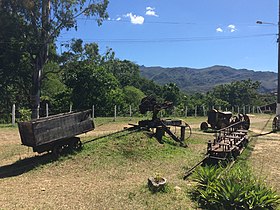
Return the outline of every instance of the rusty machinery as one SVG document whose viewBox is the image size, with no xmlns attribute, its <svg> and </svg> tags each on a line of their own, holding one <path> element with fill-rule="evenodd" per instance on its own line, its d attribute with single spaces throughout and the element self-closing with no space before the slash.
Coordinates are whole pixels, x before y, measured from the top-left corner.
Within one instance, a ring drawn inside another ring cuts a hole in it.
<svg viewBox="0 0 280 210">
<path fill-rule="evenodd" d="M 184 180 L 190 175 L 191 175 L 196 168 L 201 165 L 216 164 L 220 164 L 222 160 L 226 162 L 223 163 L 228 163 L 235 160 L 245 149 L 249 141 L 248 130 L 244 129 L 247 125 L 247 121 L 239 121 L 221 129 L 215 131 L 214 140 L 209 140 L 207 144 L 207 152 L 203 158 L 192 167 L 188 170 L 186 172 L 184 176 Z"/>
<path fill-rule="evenodd" d="M 237 116 L 233 116 L 232 112 L 227 111 L 225 112 L 219 111 L 215 109 L 213 109 L 208 111 L 208 118 L 207 122 L 202 122 L 200 126 L 200 129 L 204 131 L 208 129 L 210 124 L 210 126 L 211 128 L 217 130 L 221 129 L 238 122 L 245 122 L 241 124 L 243 128 L 244 129 L 248 130 L 250 126 L 250 120 L 247 114 L 238 114 Z"/>
<path fill-rule="evenodd" d="M 143 114 L 147 113 L 149 111 L 153 112 L 152 113 L 152 119 L 150 120 L 145 120 L 139 121 L 137 126 L 135 127 L 138 127 L 150 130 L 156 128 L 156 132 L 152 135 L 161 143 L 163 143 L 162 138 L 165 133 L 166 133 L 175 141 L 181 144 L 179 145 L 181 146 L 188 146 L 185 144 L 185 140 L 190 137 L 191 133 L 191 129 L 189 125 L 185 122 L 183 120 L 161 119 L 158 116 L 158 115 L 160 111 L 165 109 L 169 109 L 173 107 L 173 103 L 171 102 L 167 102 L 161 103 L 157 102 L 155 97 L 151 96 L 147 96 L 141 100 L 141 104 L 139 106 L 140 113 Z M 171 126 L 176 128 L 176 127 L 180 128 L 180 134 L 179 138 L 172 130 L 171 132 Z M 186 130 L 189 130 L 189 135 L 187 138 L 186 135 Z"/>
</svg>

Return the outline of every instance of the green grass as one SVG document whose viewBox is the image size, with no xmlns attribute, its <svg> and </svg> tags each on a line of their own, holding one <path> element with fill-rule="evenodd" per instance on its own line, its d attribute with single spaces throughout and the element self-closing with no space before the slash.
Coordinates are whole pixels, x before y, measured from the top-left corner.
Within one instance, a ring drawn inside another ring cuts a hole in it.
<svg viewBox="0 0 280 210">
<path fill-rule="evenodd" d="M 0 124 L 0 128 L 2 129 L 3 128 L 10 128 L 17 129 L 18 128 L 17 125 L 14 125 L 14 126 L 11 124 Z"/>
<path fill-rule="evenodd" d="M 193 134 L 187 142 L 188 148 L 179 147 L 178 144 L 168 137 L 164 137 L 164 144 L 159 144 L 155 138 L 150 138 L 146 132 L 138 132 L 130 133 L 126 131 L 96 140 L 92 137 L 81 138 L 83 142 L 87 142 L 81 151 L 61 157 L 58 161 L 51 161 L 44 163 L 20 176 L 5 179 L 0 186 L 1 189 L 9 189 L 9 202 L 5 204 L 6 209 L 11 209 L 16 207 L 11 205 L 17 203 L 23 208 L 27 208 L 31 209 L 38 208 L 56 209 L 56 207 L 64 204 L 65 209 L 73 209 L 78 206 L 81 209 L 134 209 L 197 209 L 197 204 L 191 201 L 188 192 L 192 186 L 192 182 L 183 180 L 184 173 L 203 157 L 206 151 L 207 141 L 213 139 L 213 133 L 204 133 L 198 130 L 201 122 L 206 121 L 207 117 L 189 117 L 183 118 L 192 128 Z M 112 118 L 101 118 L 97 117 L 95 120 L 96 127 L 103 126 L 102 129 L 110 126 L 113 130 L 115 125 L 124 125 L 129 123 L 136 124 L 138 120 L 147 119 L 149 117 L 134 118 L 124 117 L 126 118 L 117 117 L 116 121 Z M 157 172 L 166 178 L 168 186 L 166 192 L 155 193 L 151 193 L 147 186 L 147 178 L 156 174 Z M 7 159 L 17 156 L 16 151 L 21 151 L 21 148 L 27 148 L 20 145 L 16 144 L 3 147 L 0 157 Z M 251 150 L 248 148 L 240 158 L 239 163 L 242 164 L 247 162 Z M 18 200 L 17 189 L 23 187 L 27 191 L 26 195 L 21 193 L 22 202 Z M 264 120 L 253 125 L 259 130 L 268 117 L 264 115 L 259 118 Z M 38 196 L 37 186 L 43 185 L 46 190 Z M 17 132 L 17 128 L 0 126 L 0 130 L 10 129 Z M 25 202 L 28 198 L 30 201 L 28 204 Z M 46 204 L 46 200 L 52 201 Z M 49 194 L 44 197 L 47 193 L 49 188 Z M 0 195 L 0 206 L 2 204 Z M 46 183 L 51 183 L 46 187 Z"/>
</svg>

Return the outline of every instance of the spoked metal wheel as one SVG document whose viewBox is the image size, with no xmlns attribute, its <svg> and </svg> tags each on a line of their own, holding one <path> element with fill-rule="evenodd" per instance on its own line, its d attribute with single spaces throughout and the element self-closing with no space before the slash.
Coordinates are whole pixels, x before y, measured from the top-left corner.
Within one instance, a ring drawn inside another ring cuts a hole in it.
<svg viewBox="0 0 280 210">
<path fill-rule="evenodd" d="M 280 116 L 278 115 L 275 117 L 274 117 L 272 125 L 272 130 L 275 131 L 279 131 L 280 129 Z"/>
</svg>

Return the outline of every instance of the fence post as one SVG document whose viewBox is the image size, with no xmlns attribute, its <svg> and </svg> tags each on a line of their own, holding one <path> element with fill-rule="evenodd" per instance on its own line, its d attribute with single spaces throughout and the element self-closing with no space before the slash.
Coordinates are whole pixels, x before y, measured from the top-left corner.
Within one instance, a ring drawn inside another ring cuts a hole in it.
<svg viewBox="0 0 280 210">
<path fill-rule="evenodd" d="M 255 112 L 255 106 L 253 106 L 252 111 L 253 115 Z"/>
<path fill-rule="evenodd" d="M 46 103 L 46 117 L 50 116 L 49 115 L 49 110 L 48 103 Z"/>
<path fill-rule="evenodd" d="M 132 108 L 130 104 L 129 107 L 129 111 L 130 121 L 132 117 Z"/>
<path fill-rule="evenodd" d="M 195 117 L 197 117 L 197 106 L 195 106 Z"/>
<path fill-rule="evenodd" d="M 186 105 L 185 110 L 185 117 L 187 117 L 188 113 L 188 109 Z"/>
<path fill-rule="evenodd" d="M 70 105 L 69 112 L 72 112 L 72 102 Z"/>
<path fill-rule="evenodd" d="M 94 122 L 95 114 L 95 107 L 96 106 L 92 105 L 92 119 Z"/>
<path fill-rule="evenodd" d="M 234 107 L 232 105 L 232 113 L 234 113 Z"/>
<path fill-rule="evenodd" d="M 37 119 L 41 118 L 40 117 L 40 112 L 39 114 L 40 109 L 40 105 L 38 105 L 37 108 Z"/>
<path fill-rule="evenodd" d="M 246 114 L 246 108 L 247 107 L 243 106 L 243 114 Z"/>
<path fill-rule="evenodd" d="M 206 113 L 205 106 L 203 106 L 203 116 L 206 116 Z"/>
<path fill-rule="evenodd" d="M 238 112 L 237 110 L 238 114 L 240 113 L 240 109 L 238 105 L 237 109 L 238 107 Z"/>
<path fill-rule="evenodd" d="M 12 126 L 15 126 L 15 104 L 13 104 L 12 107 Z"/>
<path fill-rule="evenodd" d="M 117 106 L 115 104 L 114 109 L 114 121 L 116 121 L 117 111 Z"/>
<path fill-rule="evenodd" d="M 177 109 L 175 105 L 173 111 L 173 116 L 176 117 L 176 113 Z"/>
</svg>

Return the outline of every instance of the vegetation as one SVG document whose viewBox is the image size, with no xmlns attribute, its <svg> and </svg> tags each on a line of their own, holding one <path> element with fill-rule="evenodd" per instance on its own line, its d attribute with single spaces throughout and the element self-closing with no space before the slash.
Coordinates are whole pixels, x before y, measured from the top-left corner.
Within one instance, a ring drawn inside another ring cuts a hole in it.
<svg viewBox="0 0 280 210">
<path fill-rule="evenodd" d="M 1 191 L 0 204 L 4 209 L 23 208 L 57 209 L 57 206 L 61 206 L 65 209 L 112 209 L 195 209 L 196 204 L 191 201 L 187 194 L 189 187 L 183 179 L 184 167 L 194 165 L 203 155 L 205 151 L 205 143 L 209 134 L 198 135 L 194 133 L 190 141 L 190 148 L 179 147 L 177 143 L 167 137 L 164 137 L 164 144 L 159 144 L 155 138 L 150 138 L 146 132 L 132 132 L 126 131 L 93 141 L 97 135 L 103 135 L 107 132 L 113 132 L 117 128 L 121 129 L 130 122 L 128 118 L 117 118 L 116 123 L 104 118 L 96 118 L 96 131 L 81 136 L 85 146 L 81 151 L 67 156 L 63 156 L 57 161 L 44 161 L 44 156 L 47 160 L 48 155 L 27 158 L 32 163 L 33 169 L 29 170 L 25 167 L 22 175 L 9 178 L 2 179 L 0 185 Z M 6 167 L 2 168 L 2 173 L 14 166 L 14 171 L 25 165 L 27 160 L 20 160 L 15 164 L 9 165 L 19 159 L 19 153 L 22 158 L 27 154 L 36 156 L 32 151 L 18 143 L 15 138 L 13 146 L 8 140 L 9 145 L 0 145 L 2 153 L 0 162 Z M 147 186 L 148 178 L 158 173 L 162 174 L 168 181 L 168 186 L 164 191 L 156 194 L 151 193 Z M 26 193 L 22 193 L 19 189 L 23 188 Z M 192 118 L 195 122 L 199 120 Z M 14 128 L 14 133 L 18 132 Z M 139 119 L 133 119 L 133 122 Z"/>
<path fill-rule="evenodd" d="M 158 67 L 148 67 L 142 66 L 140 67 L 141 75 L 148 79 L 152 79 L 158 84 L 176 83 L 180 89 L 188 93 L 195 93 L 193 92 L 205 93 L 213 89 L 216 85 L 228 84 L 235 81 L 247 80 L 250 79 L 254 81 L 260 81 L 261 85 L 259 91 L 263 93 L 269 93 L 276 92 L 277 88 L 277 83 L 275 82 L 277 79 L 277 73 L 273 72 L 263 71 L 255 71 L 244 69 L 235 69 L 230 67 L 217 65 L 215 66 L 199 69 L 190 68 L 182 67 L 166 68 Z"/>
<path fill-rule="evenodd" d="M 181 111 L 187 106 L 191 109 L 198 106 L 208 108 L 214 105 L 229 109 L 234 106 L 260 105 L 275 101 L 274 96 L 258 93 L 262 83 L 255 80 L 243 80 L 220 85 L 203 93 L 190 94 L 183 92 L 179 83 L 170 82 L 161 86 L 152 81 L 140 76 L 140 67 L 131 61 L 117 59 L 112 49 L 108 48 L 106 52 L 100 52 L 97 43 L 84 44 L 82 40 L 72 40 L 69 44 L 64 46 L 66 50 L 61 54 L 57 53 L 56 39 L 62 30 L 67 30 L 78 27 L 75 19 L 81 15 L 95 17 L 99 26 L 108 16 L 106 12 L 108 0 L 93 3 L 83 0 L 71 0 L 57 1 L 43 0 L 39 1 L 25 0 L 0 0 L 0 119 L 0 123 L 5 123 L 10 117 L 11 105 L 15 103 L 18 108 L 18 119 L 24 121 L 30 118 L 32 108 L 32 117 L 36 116 L 37 106 L 48 103 L 52 114 L 68 111 L 68 106 L 71 102 L 75 110 L 91 108 L 94 104 L 97 116 L 107 116 L 112 115 L 112 106 L 116 105 L 123 110 L 132 105 L 136 113 L 140 100 L 147 95 L 155 95 L 159 101 L 171 101 Z M 49 186 L 50 192 L 39 206 L 29 206 L 29 208 L 53 208 L 61 204 L 57 197 L 69 196 L 67 200 L 73 200 L 75 206 L 86 204 L 83 208 L 93 205 L 96 209 L 109 208 L 116 205 L 121 209 L 130 209 L 135 206 L 141 208 L 162 209 L 163 204 L 167 209 L 174 208 L 191 208 L 192 204 L 188 199 L 185 192 L 187 188 L 177 172 L 197 161 L 203 154 L 208 136 L 200 136 L 196 133 L 189 141 L 194 145 L 191 151 L 178 147 L 166 137 L 164 140 L 166 144 L 162 146 L 142 133 L 137 133 L 131 137 L 127 133 L 123 135 L 104 138 L 97 143 L 86 144 L 84 150 L 76 156 L 70 156 L 57 162 L 44 165 L 33 172 L 26 175 L 29 179 L 24 180 L 20 177 L 16 177 L 16 188 L 8 195 L 16 194 L 15 199 L 7 207 L 20 208 L 24 205 L 17 200 L 26 194 L 31 198 L 37 199 L 38 192 L 34 190 L 43 182 L 38 173 L 46 174 L 52 182 Z M 254 178 L 251 173 L 240 168 L 224 173 L 217 179 L 218 172 L 222 169 L 206 167 L 197 172 L 195 180 L 198 184 L 193 194 L 202 206 L 206 208 L 243 209 L 271 209 L 279 202 L 279 198 L 274 191 L 265 187 L 263 183 Z M 152 197 L 143 182 L 147 177 L 147 173 L 153 174 L 155 170 L 164 174 L 173 181 L 166 192 Z M 5 126 L 1 129 L 6 129 L 5 139 L 10 140 L 2 145 L 1 162 L 5 163 L 18 158 L 19 153 L 24 153 L 23 158 L 30 154 L 18 143 L 18 139 L 14 140 L 16 147 L 10 141 L 15 129 Z M 11 178 L 1 181 L 1 189 L 8 189 L 15 184 Z M 68 186 L 69 193 L 64 193 L 65 187 L 58 195 L 53 193 L 62 181 L 62 186 Z M 107 191 L 103 192 L 103 186 L 97 186 L 102 182 L 106 182 L 115 181 L 105 187 Z M 63 174 L 70 183 L 57 179 L 57 174 Z M 84 180 L 87 184 L 93 182 L 91 190 L 82 185 Z M 208 80 L 202 77 L 200 81 L 196 80 L 192 81 L 198 85 Z M 78 196 L 81 200 L 80 195 L 87 196 L 82 202 L 70 195 Z M 179 183 L 182 192 L 177 192 L 173 189 Z M 104 198 L 110 198 L 102 206 L 98 206 Z M 119 201 L 126 202 L 128 197 L 129 199 L 125 206 L 120 206 Z M 89 191 L 84 195 L 83 186 Z M 28 190 L 23 194 L 18 189 Z M 93 173 L 99 180 L 93 180 Z M 79 166 L 72 170 L 76 162 Z M 119 190 L 120 182 L 124 188 Z M 55 203 L 43 203 L 50 200 Z M 99 199 L 98 194 L 104 196 Z M 121 195 L 117 199 L 114 195 Z M 55 172 L 49 173 L 53 168 Z M 9 164 L 7 168 L 14 166 Z M 34 200 L 30 204 L 38 202 Z M 221 70 L 220 74 L 226 73 Z M 127 178 L 129 183 L 124 182 Z M 70 204 L 64 203 L 65 207 Z"/>
<path fill-rule="evenodd" d="M 24 209 L 28 208 L 55 209 L 60 205 L 64 209 L 89 209 L 108 209 L 112 208 L 119 209 L 198 209 L 196 201 L 191 199 L 188 193 L 193 187 L 195 183 L 190 180 L 183 180 L 184 172 L 202 158 L 205 153 L 207 141 L 213 138 L 213 134 L 199 132 L 199 125 L 206 117 L 187 117 L 187 122 L 194 128 L 192 136 L 188 141 L 188 148 L 180 147 L 168 137 L 164 137 L 164 144 L 159 144 L 154 138 L 150 138 L 148 134 L 144 132 L 131 133 L 127 131 L 94 140 L 98 136 L 121 129 L 129 123 L 134 123 L 140 119 L 119 118 L 114 122 L 109 118 L 96 118 L 96 130 L 80 136 L 85 145 L 81 151 L 67 156 L 63 156 L 57 161 L 50 160 L 49 155 L 37 155 L 28 148 L 19 144 L 18 130 L 14 127 L 1 127 L 2 140 L 0 144 L 1 153 L 0 155 L 1 173 L 11 172 L 13 177 L 1 179 L 0 186 L 1 190 L 0 201 L 0 206 L 5 209 Z M 261 162 L 264 162 L 265 171 L 270 178 L 269 185 L 274 182 L 275 186 L 279 186 L 279 153 L 279 144 L 272 143 L 270 135 L 262 135 L 263 143 L 262 150 L 255 150 L 256 168 L 261 170 Z M 167 180 L 168 185 L 165 191 L 154 194 L 147 189 L 147 178 L 157 173 L 162 174 Z M 252 117 L 252 130 L 259 130 L 263 128 L 265 123 L 271 116 L 262 114 Z M 237 170 L 233 177 L 244 180 L 242 173 L 249 168 L 245 164 L 248 153 L 245 158 L 242 152 L 243 161 L 237 160 L 241 171 Z M 216 179 L 219 173 L 217 169 L 204 173 L 203 183 L 208 183 Z M 229 172 L 220 177 L 225 179 L 231 177 Z M 266 149 L 268 144 L 272 145 L 268 153 Z M 247 179 L 256 177 L 250 173 Z M 273 133 L 276 137 L 279 141 L 279 134 Z M 19 169 L 23 169 L 21 173 L 15 174 Z M 273 169 L 276 175 L 271 177 Z M 262 152 L 265 156 L 260 156 Z M 245 185 L 245 181 L 240 181 Z M 259 190 L 255 188 L 255 193 Z M 271 194 L 268 189 L 267 194 Z"/>
<path fill-rule="evenodd" d="M 254 209 L 274 209 L 278 205 L 280 201 L 280 197 L 273 190 L 266 187 L 264 183 L 253 176 L 252 172 L 246 168 L 240 166 L 233 169 L 229 171 L 222 173 L 223 169 L 219 167 L 211 166 L 205 166 L 207 167 L 202 167 L 195 172 L 193 180 L 198 183 L 193 191 L 193 196 L 199 203 L 203 208 L 208 209 L 231 210 Z"/>
<path fill-rule="evenodd" d="M 80 15 L 91 16 L 96 16 L 98 25 L 108 17 L 106 10 L 108 4 L 107 0 L 96 3 L 86 4 L 84 0 L 66 1 L 56 1 L 44 0 L 35 2 L 30 0 L 18 1 L 1 0 L 0 5 L 0 25 L 1 29 L 0 58 L 1 73 L 0 82 L 0 118 L 3 123 L 9 119 L 12 104 L 16 104 L 17 110 L 26 109 L 32 109 L 33 118 L 39 104 L 41 108 L 48 102 L 51 114 L 69 111 L 69 105 L 73 104 L 73 110 L 91 108 L 94 104 L 97 116 L 107 116 L 111 114 L 112 106 L 117 105 L 120 110 L 128 109 L 131 104 L 135 113 L 142 97 L 146 95 L 155 95 L 159 101 L 171 101 L 180 110 L 184 110 L 187 105 L 190 111 L 197 107 L 208 109 L 214 105 L 229 109 L 233 106 L 256 106 L 276 101 L 274 96 L 261 94 L 258 91 L 262 84 L 254 80 L 238 81 L 226 84 L 216 83 L 221 84 L 213 89 L 208 88 L 206 93 L 183 93 L 182 83 L 178 79 L 161 86 L 152 81 L 140 76 L 140 67 L 131 61 L 117 59 L 113 50 L 109 48 L 104 52 L 100 52 L 97 43 L 90 43 L 84 44 L 82 40 L 73 40 L 64 46 L 65 51 L 60 54 L 56 53 L 56 39 L 63 29 L 77 28 L 76 18 Z M 190 85 L 194 83 L 201 86 L 207 79 L 201 75 L 199 69 L 197 72 L 175 69 L 172 74 L 178 77 L 183 73 L 190 77 L 199 73 L 200 79 L 183 85 Z M 223 74 L 236 74 L 232 69 L 223 69 L 214 73 L 218 79 Z M 40 116 L 44 116 L 46 112 L 42 108 Z M 202 109 L 197 111 L 202 114 Z M 213 75 L 212 71 L 207 73 Z"/>
<path fill-rule="evenodd" d="M 106 11 L 108 0 L 101 1 L 97 3 L 88 2 L 84 0 L 71 0 L 59 1 L 43 0 L 39 1 L 25 0 L 20 1 L 0 0 L 1 26 L 1 32 L 0 37 L 3 42 L 1 44 L 1 57 L 4 56 L 4 65 L 1 65 L 3 72 L 7 73 L 14 72 L 5 80 L 6 88 L 17 89 L 18 87 L 30 95 L 31 99 L 29 102 L 32 108 L 32 117 L 36 117 L 36 110 L 40 103 L 40 98 L 41 84 L 43 77 L 43 69 L 50 58 L 52 57 L 50 48 L 53 47 L 56 39 L 62 30 L 68 30 L 72 28 L 77 28 L 77 18 L 82 15 L 88 17 L 92 16 L 96 17 L 99 25 L 103 22 L 101 21 L 109 16 Z M 14 76 L 17 78 L 10 78 Z"/>
</svg>

